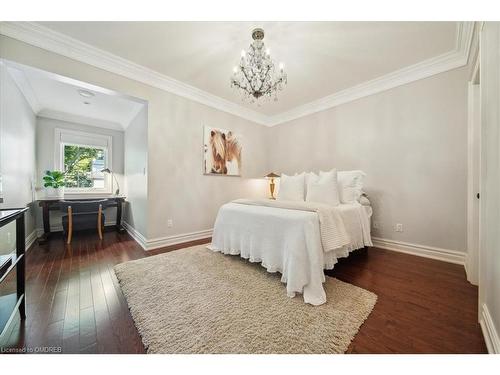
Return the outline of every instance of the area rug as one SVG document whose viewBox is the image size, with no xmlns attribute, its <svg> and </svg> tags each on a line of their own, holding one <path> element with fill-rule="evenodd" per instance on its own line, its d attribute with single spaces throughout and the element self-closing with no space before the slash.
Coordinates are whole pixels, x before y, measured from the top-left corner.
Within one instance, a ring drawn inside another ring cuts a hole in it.
<svg viewBox="0 0 500 375">
<path fill-rule="evenodd" d="M 279 274 L 271 274 L 258 264 L 253 264 L 238 257 L 215 253 L 200 245 L 120 264 L 114 268 L 134 320 L 148 353 L 344 353 L 361 326 L 372 310 L 377 300 L 376 294 L 328 276 L 325 285 L 328 303 L 320 306 L 313 306 L 304 303 L 301 295 L 291 298 L 287 297 L 285 286 L 281 283 Z"/>
</svg>

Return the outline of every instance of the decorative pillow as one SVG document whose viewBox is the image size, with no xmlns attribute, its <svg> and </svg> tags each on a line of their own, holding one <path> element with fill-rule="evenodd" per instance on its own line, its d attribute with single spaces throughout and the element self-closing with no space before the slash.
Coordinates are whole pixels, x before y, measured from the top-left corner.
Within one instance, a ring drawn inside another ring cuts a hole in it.
<svg viewBox="0 0 500 375">
<path fill-rule="evenodd" d="M 305 173 L 301 173 L 301 174 L 293 176 L 289 176 L 285 174 L 281 174 L 279 189 L 277 196 L 278 201 L 279 200 L 304 201 L 304 195 Z"/>
<path fill-rule="evenodd" d="M 305 174 L 305 189 L 304 194 L 306 198 L 307 196 L 307 188 L 310 181 L 317 181 L 315 180 L 319 179 L 319 175 L 313 172 L 304 172 Z"/>
<path fill-rule="evenodd" d="M 313 174 L 308 178 L 307 192 L 306 201 L 311 202 L 322 203 L 334 206 L 336 206 L 340 203 L 339 200 L 337 176 L 337 172 L 334 168 L 331 172 L 320 172 L 320 176 Z"/>
<path fill-rule="evenodd" d="M 357 170 L 350 171 L 339 171 L 337 175 L 338 179 L 339 193 L 341 203 L 353 203 L 359 200 L 361 196 L 363 187 L 363 180 L 366 175 L 363 171 Z"/>
</svg>

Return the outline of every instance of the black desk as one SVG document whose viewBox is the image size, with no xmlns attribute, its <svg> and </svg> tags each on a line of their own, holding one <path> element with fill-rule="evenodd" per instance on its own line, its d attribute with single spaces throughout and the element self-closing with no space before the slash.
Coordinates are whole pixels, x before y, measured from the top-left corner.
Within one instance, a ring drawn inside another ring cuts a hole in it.
<svg viewBox="0 0 500 375">
<path fill-rule="evenodd" d="M 106 199 L 109 201 L 106 207 L 117 207 L 116 222 L 116 229 L 119 233 L 123 233 L 125 231 L 121 224 L 122 214 L 122 205 L 125 201 L 125 196 L 119 196 L 86 196 L 83 197 L 72 195 L 61 198 L 46 198 L 38 199 L 39 205 L 42 209 L 44 234 L 38 239 L 40 244 L 45 243 L 50 237 L 51 232 L 50 229 L 50 211 L 60 210 L 59 203 L 61 200 L 70 201 L 80 201 L 91 200 Z"/>
</svg>

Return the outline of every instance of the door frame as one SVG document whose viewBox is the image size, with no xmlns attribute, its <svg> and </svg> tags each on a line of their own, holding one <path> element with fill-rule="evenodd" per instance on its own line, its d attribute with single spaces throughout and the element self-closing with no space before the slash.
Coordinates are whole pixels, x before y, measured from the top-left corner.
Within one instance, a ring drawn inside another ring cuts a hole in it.
<svg viewBox="0 0 500 375">
<path fill-rule="evenodd" d="M 474 66 L 468 86 L 468 151 L 467 188 L 467 254 L 465 264 L 467 279 L 471 284 L 479 285 L 479 263 L 480 245 L 481 205 L 477 195 L 481 190 L 481 110 L 480 105 L 481 101 L 480 94 L 480 54 L 478 50 L 475 57 Z"/>
</svg>

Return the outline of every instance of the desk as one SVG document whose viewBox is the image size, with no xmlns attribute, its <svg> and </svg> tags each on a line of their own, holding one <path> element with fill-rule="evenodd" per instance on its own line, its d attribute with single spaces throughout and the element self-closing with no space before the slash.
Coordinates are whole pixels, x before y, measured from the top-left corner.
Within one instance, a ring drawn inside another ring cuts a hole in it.
<svg viewBox="0 0 500 375">
<path fill-rule="evenodd" d="M 117 207 L 116 220 L 116 229 L 119 233 L 123 233 L 125 231 L 121 224 L 122 212 L 122 205 L 125 201 L 125 196 L 109 196 L 111 195 L 103 196 L 99 195 L 89 197 L 88 195 L 82 196 L 71 195 L 63 198 L 44 198 L 38 199 L 39 205 L 42 209 L 43 222 L 44 234 L 39 239 L 39 244 L 45 243 L 50 237 L 51 232 L 50 229 L 50 210 L 59 211 L 59 202 L 63 200 L 68 201 L 85 201 L 107 199 L 108 201 L 107 207 Z"/>
</svg>

